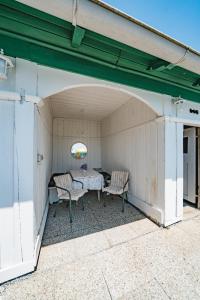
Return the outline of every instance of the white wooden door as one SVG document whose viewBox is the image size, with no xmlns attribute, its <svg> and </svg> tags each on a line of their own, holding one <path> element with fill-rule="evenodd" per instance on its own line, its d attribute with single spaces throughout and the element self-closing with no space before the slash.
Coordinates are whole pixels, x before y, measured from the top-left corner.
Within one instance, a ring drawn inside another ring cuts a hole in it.
<svg viewBox="0 0 200 300">
<path fill-rule="evenodd" d="M 184 183 L 183 190 L 183 198 L 188 201 L 195 204 L 196 202 L 196 129 L 194 128 L 188 128 L 184 130 L 183 145 L 183 185 Z"/>
</svg>

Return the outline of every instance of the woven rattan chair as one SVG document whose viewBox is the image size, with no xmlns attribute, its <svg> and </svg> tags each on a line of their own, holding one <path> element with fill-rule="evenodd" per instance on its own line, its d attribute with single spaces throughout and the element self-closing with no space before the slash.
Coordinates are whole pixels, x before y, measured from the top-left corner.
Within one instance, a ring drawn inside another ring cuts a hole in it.
<svg viewBox="0 0 200 300">
<path fill-rule="evenodd" d="M 54 177 L 55 185 L 57 191 L 59 202 L 64 200 L 69 201 L 69 209 L 70 223 L 72 223 L 72 201 L 76 201 L 77 202 L 81 197 L 82 201 L 82 208 L 84 211 L 84 205 L 83 198 L 84 194 L 88 192 L 87 189 L 84 189 L 83 184 L 82 182 L 78 181 L 73 179 L 70 173 Z M 74 189 L 73 184 L 74 180 L 75 182 L 79 182 L 81 186 L 82 187 L 78 189 Z M 54 216 L 56 213 L 55 211 L 55 213 Z"/>
<path fill-rule="evenodd" d="M 128 197 L 128 194 L 127 196 L 128 190 L 129 173 L 126 171 L 113 171 L 111 175 L 111 180 L 110 185 L 102 189 L 102 192 L 106 192 L 108 196 L 109 195 L 119 195 L 122 199 L 122 212 L 124 212 L 124 208 L 125 198 L 125 196 L 127 201 Z M 104 206 L 106 206 L 105 200 L 105 196 L 104 199 Z"/>
</svg>

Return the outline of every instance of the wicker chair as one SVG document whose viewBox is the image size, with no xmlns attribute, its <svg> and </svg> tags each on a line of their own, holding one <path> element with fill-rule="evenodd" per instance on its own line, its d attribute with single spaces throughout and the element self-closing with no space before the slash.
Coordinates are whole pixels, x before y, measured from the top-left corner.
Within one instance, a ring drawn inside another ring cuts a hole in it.
<svg viewBox="0 0 200 300">
<path fill-rule="evenodd" d="M 82 208 L 84 211 L 84 205 L 83 198 L 84 194 L 88 192 L 83 186 L 83 183 L 79 181 L 73 179 L 70 173 L 54 177 L 55 185 L 57 191 L 59 202 L 65 200 L 69 201 L 69 209 L 70 223 L 72 223 L 72 201 L 78 201 L 81 197 L 82 199 Z M 82 188 L 78 189 L 74 189 L 73 186 L 73 181 L 78 182 L 80 183 Z M 56 213 L 56 211 L 54 215 L 55 217 Z"/>
<path fill-rule="evenodd" d="M 126 196 L 126 200 L 128 199 L 127 192 L 128 194 L 128 189 L 129 173 L 126 171 L 113 171 L 111 175 L 111 181 L 109 186 L 102 189 L 102 192 L 106 192 L 108 196 L 109 195 L 111 194 L 114 195 L 119 195 L 122 199 L 122 212 L 124 212 L 124 208 L 125 198 Z M 104 199 L 104 206 L 106 206 L 105 200 L 105 196 Z"/>
</svg>

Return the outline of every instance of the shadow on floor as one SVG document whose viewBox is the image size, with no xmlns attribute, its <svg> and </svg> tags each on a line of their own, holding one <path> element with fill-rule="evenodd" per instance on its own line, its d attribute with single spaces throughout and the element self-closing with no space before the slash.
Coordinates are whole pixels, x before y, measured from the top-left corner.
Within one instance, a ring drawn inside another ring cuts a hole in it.
<svg viewBox="0 0 200 300">
<path fill-rule="evenodd" d="M 183 207 L 190 207 L 197 208 L 197 205 L 190 202 L 186 200 L 184 200 L 183 203 Z"/>
<path fill-rule="evenodd" d="M 58 205 L 50 205 L 46 224 L 42 242 L 42 246 L 45 246 L 53 244 L 58 243 L 71 239 L 83 236 L 90 234 L 122 225 L 134 222 L 146 217 L 137 209 L 130 204 L 125 202 L 125 210 L 123 214 L 121 210 L 122 208 L 122 201 L 119 197 L 103 196 L 106 197 L 106 207 L 103 206 L 103 199 L 100 201 L 98 201 L 96 193 L 90 192 L 85 195 L 84 201 L 85 211 L 82 210 L 80 200 L 78 204 L 73 206 L 73 222 L 74 223 L 70 224 L 69 219 L 69 210 L 66 206 L 66 203 L 62 203 Z M 55 207 L 56 209 L 56 215 L 54 218 Z"/>
</svg>

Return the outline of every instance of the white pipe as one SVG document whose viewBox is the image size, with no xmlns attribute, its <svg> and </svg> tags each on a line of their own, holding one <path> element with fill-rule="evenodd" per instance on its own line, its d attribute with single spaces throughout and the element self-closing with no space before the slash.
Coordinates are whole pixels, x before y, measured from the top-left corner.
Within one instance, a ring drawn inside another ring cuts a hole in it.
<svg viewBox="0 0 200 300">
<path fill-rule="evenodd" d="M 189 70 L 198 74 L 200 74 L 200 53 L 197 52 L 154 29 L 114 9 L 103 3 L 99 3 L 95 1 L 82 0 L 78 2 L 78 8 L 76 11 L 76 23 L 81 27 L 85 28 L 103 35 L 118 41 L 165 60 Z M 74 22 L 73 18 L 74 4 L 73 0 L 48 0 L 44 1 L 26 0 L 17 0 L 20 2 L 70 22 Z"/>
<path fill-rule="evenodd" d="M 162 122 L 167 121 L 172 122 L 179 123 L 190 126 L 200 127 L 200 120 L 197 120 L 185 118 L 177 117 L 166 116 L 162 116 L 155 119 L 156 122 Z"/>
<path fill-rule="evenodd" d="M 21 100 L 21 96 L 20 93 L 15 92 L 1 91 L 0 92 L 0 101 L 19 101 Z M 32 102 L 37 104 L 44 103 L 40 100 L 43 100 L 39 97 L 30 95 L 25 95 L 25 101 L 30 102 Z"/>
<path fill-rule="evenodd" d="M 72 20 L 72 25 L 75 26 L 77 25 L 77 16 L 78 4 L 77 0 L 72 0 L 74 1 L 73 4 Z"/>
</svg>

